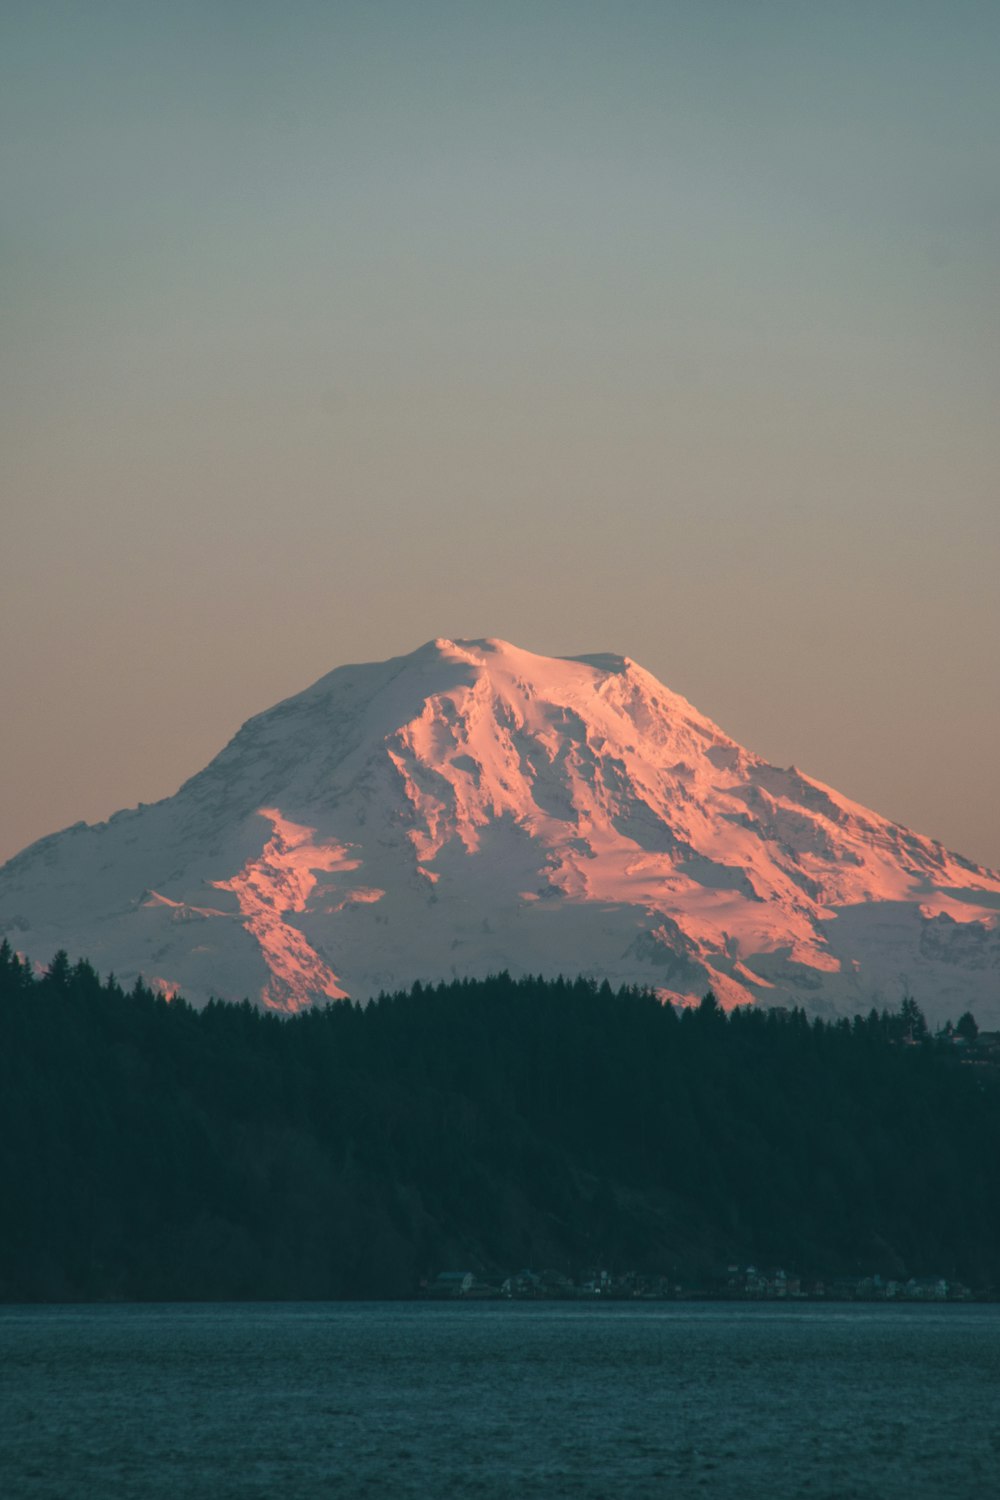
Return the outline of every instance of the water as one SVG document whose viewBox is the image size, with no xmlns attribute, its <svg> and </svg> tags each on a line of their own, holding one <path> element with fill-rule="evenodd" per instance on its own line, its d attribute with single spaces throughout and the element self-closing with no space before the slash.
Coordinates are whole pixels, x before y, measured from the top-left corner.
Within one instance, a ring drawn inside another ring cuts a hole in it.
<svg viewBox="0 0 1000 1500">
<path fill-rule="evenodd" d="M 511 1497 L 629 1497 L 825 1497 L 829 1500 L 1000 1496 L 1000 1308 L 662 1304 L 515 1304 L 193 1305 L 0 1309 L 0 1491 L 7 1500 L 176 1500 L 310 1500 L 314 1497 Z"/>
</svg>

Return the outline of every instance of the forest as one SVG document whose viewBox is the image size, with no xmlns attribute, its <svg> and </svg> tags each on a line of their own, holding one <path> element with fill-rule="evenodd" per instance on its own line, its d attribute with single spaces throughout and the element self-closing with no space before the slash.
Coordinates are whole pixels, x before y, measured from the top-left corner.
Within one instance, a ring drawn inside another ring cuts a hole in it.
<svg viewBox="0 0 1000 1500">
<path fill-rule="evenodd" d="M 461 981 L 280 1017 L 250 1005 L 213 1002 L 200 1011 L 138 983 L 129 990 L 60 952 L 40 975 L 3 944 L 0 957 L 0 1299 L 25 1300 L 407 1298 L 441 1270 L 463 1267 L 486 1279 L 529 1266 L 574 1274 L 598 1264 L 708 1285 L 731 1260 L 781 1265 L 804 1276 L 851 1274 L 956 1277 L 983 1296 L 1000 1287 L 1000 1067 L 976 1046 L 973 1017 L 932 1036 L 916 1001 L 851 1019 L 809 1019 L 803 1010 L 721 1009 L 712 996 L 681 1010 L 647 993 L 582 979 Z"/>
</svg>

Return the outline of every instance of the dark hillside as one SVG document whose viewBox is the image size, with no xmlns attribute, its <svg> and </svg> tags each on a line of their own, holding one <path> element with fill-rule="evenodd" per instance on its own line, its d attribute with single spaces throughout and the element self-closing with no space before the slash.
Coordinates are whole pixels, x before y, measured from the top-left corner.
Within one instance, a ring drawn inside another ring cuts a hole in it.
<svg viewBox="0 0 1000 1500">
<path fill-rule="evenodd" d="M 578 982 L 496 979 L 414 990 L 360 1007 L 345 1002 L 282 1021 L 245 1005 L 167 1003 L 140 985 L 130 994 L 62 956 L 38 979 L 4 947 L 0 952 L 0 1295 L 12 1299 L 407 1296 L 437 1270 L 462 1265 L 487 1276 L 529 1265 L 578 1274 L 584 1266 L 622 1267 L 699 1284 L 730 1260 L 780 1264 L 804 1274 L 944 1275 L 984 1289 L 1000 1282 L 1000 1069 L 948 1040 L 929 1039 L 917 1006 L 834 1024 L 807 1021 L 802 1012 L 720 1011 L 712 1000 L 679 1014 L 642 992 Z"/>
</svg>

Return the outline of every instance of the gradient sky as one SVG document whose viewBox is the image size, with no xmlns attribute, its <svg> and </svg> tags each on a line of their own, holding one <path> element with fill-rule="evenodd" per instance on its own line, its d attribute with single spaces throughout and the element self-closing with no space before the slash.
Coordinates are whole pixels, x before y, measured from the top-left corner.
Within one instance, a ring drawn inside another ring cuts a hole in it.
<svg viewBox="0 0 1000 1500">
<path fill-rule="evenodd" d="M 903 0 L 462 3 L 212 0 L 166 4 L 6 2 L 0 20 L 3 337 L 0 341 L 3 582 L 0 588 L 0 859 L 50 830 L 169 794 L 218 750 L 244 719 L 342 663 L 406 652 L 431 637 L 499 635 L 541 653 L 626 652 L 761 755 L 800 768 L 975 859 L 1000 867 L 998 626 L 1000 622 L 1000 90 L 1000 6 Z"/>
</svg>

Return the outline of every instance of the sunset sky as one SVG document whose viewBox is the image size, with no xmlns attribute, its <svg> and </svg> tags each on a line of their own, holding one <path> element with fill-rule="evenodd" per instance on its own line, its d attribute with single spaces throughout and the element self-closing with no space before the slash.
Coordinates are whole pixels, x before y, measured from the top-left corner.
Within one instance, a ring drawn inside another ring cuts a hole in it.
<svg viewBox="0 0 1000 1500">
<path fill-rule="evenodd" d="M 540 653 L 626 652 L 756 752 L 804 771 L 977 860 L 1000 867 L 1000 493 L 1000 89 L 1000 7 L 988 1 L 637 0 L 633 3 L 173 0 L 167 4 L 9 0 L 0 19 L 0 148 L 3 164 L 0 672 L 0 860 L 53 829 L 167 795 L 218 751 L 243 720 L 339 664 L 407 652 L 433 636 L 501 636 Z"/>
</svg>

